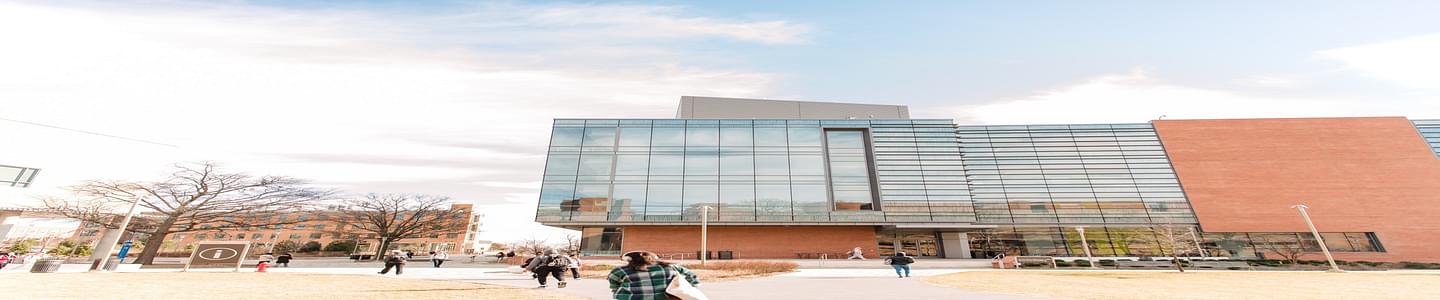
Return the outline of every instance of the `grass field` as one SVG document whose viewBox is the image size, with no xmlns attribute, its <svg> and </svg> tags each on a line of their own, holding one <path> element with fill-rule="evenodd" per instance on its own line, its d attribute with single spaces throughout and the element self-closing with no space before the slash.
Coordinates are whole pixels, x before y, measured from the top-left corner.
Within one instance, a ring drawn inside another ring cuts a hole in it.
<svg viewBox="0 0 1440 300">
<path fill-rule="evenodd" d="M 980 292 L 988 292 L 1047 297 L 1061 299 L 1264 299 L 1268 300 L 1289 299 L 1440 299 L 1440 273 L 1401 273 L 1367 272 L 1334 273 L 1316 272 L 1070 272 L 1038 271 L 982 271 L 956 273 L 927 278 L 928 283 Z"/>
<path fill-rule="evenodd" d="M 582 299 L 577 297 L 533 290 L 457 282 L 405 279 L 355 275 L 263 273 L 120 273 L 104 274 L 82 273 L 51 273 L 47 274 L 11 273 L 0 278 L 0 284 L 6 287 L 2 298 L 9 299 L 276 299 Z"/>
</svg>

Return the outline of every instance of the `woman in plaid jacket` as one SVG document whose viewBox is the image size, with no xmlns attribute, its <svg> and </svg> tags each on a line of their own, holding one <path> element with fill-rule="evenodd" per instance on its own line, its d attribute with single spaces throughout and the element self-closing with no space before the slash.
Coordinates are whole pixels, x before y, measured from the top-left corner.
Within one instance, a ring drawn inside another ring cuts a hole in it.
<svg viewBox="0 0 1440 300">
<path fill-rule="evenodd" d="M 614 299 L 621 300 L 662 300 L 670 297 L 665 290 L 672 278 L 678 275 L 683 275 L 685 279 L 693 285 L 699 286 L 700 282 L 695 274 L 683 266 L 660 261 L 656 254 L 646 251 L 637 251 L 624 254 L 621 258 L 627 262 L 626 266 L 617 267 L 611 271 L 608 277 L 609 285 L 614 295 Z"/>
</svg>

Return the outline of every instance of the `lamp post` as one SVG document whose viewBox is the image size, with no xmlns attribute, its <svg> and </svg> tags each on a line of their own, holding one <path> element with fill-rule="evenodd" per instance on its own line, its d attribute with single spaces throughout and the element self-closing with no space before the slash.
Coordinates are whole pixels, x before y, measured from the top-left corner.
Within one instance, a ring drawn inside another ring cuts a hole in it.
<svg viewBox="0 0 1440 300">
<path fill-rule="evenodd" d="M 1293 205 L 1292 208 L 1298 209 L 1301 216 L 1305 222 L 1316 241 L 1319 245 L 1330 266 L 1329 272 L 1343 272 L 1335 262 L 1324 241 L 1308 215 L 1308 206 L 1301 204 L 1299 205 Z"/>
<path fill-rule="evenodd" d="M 706 262 L 708 258 L 708 213 L 711 208 L 710 206 L 701 206 L 701 246 L 699 256 L 702 267 Z"/>
<path fill-rule="evenodd" d="M 1085 235 L 1083 226 L 1077 226 L 1076 229 L 1080 237 L 1083 249 L 1089 263 L 1089 269 L 1098 269 L 1095 264 L 1092 254 L 1088 246 L 1088 241 Z M 1003 267 L 1003 261 L 1002 264 Z"/>
<path fill-rule="evenodd" d="M 109 252 L 125 233 L 125 231 L 132 219 L 133 214 L 137 206 L 140 199 L 136 198 L 131 204 L 123 220 L 119 227 L 120 232 L 111 239 L 105 240 L 100 243 L 101 249 L 96 249 L 104 251 L 96 268 L 101 271 L 104 271 L 109 259 Z"/>
<path fill-rule="evenodd" d="M 1199 239 L 1194 227 L 1188 227 L 1190 235 L 1192 236 L 1192 241 L 1194 242 L 1197 252 L 1199 252 L 1202 258 L 1206 258 L 1207 256 L 1200 243 L 1199 244 Z"/>
</svg>

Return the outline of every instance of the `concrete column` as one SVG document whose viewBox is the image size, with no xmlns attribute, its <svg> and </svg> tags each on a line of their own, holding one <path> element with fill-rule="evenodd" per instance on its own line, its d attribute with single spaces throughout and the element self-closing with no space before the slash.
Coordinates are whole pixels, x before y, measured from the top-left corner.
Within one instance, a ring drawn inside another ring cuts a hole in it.
<svg viewBox="0 0 1440 300">
<path fill-rule="evenodd" d="M 946 258 L 971 258 L 970 253 L 970 247 L 967 234 L 962 232 L 941 232 L 941 242 L 945 251 L 944 256 Z"/>
</svg>

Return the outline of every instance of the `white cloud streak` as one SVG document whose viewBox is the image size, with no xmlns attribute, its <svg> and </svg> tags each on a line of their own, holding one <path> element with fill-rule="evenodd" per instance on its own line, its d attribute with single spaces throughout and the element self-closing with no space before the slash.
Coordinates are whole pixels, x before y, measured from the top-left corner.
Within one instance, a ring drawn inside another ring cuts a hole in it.
<svg viewBox="0 0 1440 300">
<path fill-rule="evenodd" d="M 808 27 L 784 21 L 744 21 L 685 16 L 681 8 L 607 5 L 522 6 L 513 4 L 476 6 L 443 15 L 390 15 L 367 11 L 294 10 L 231 4 L 186 3 L 164 6 L 94 3 L 41 4 L 0 3 L 0 35 L 6 39 L 0 60 L 0 116 L 175 144 L 181 148 L 168 148 L 0 122 L 0 163 L 44 168 L 34 189 L 0 189 L 0 203 L 19 204 L 31 193 L 57 193 L 60 187 L 90 178 L 155 178 L 170 162 L 215 159 L 249 172 L 298 176 L 357 192 L 414 192 L 442 194 L 492 207 L 515 220 L 486 223 L 495 233 L 488 238 L 503 240 L 541 228 L 522 217 L 531 214 L 552 117 L 670 117 L 680 95 L 760 96 L 767 92 L 778 76 L 750 71 L 692 67 L 683 63 L 694 54 L 660 45 L 706 39 L 768 44 L 802 43 Z M 517 193 L 531 196 L 525 205 L 513 204 Z"/>
<path fill-rule="evenodd" d="M 1335 60 L 1344 63 L 1347 68 L 1368 76 L 1409 88 L 1432 91 L 1440 90 L 1440 51 L 1440 33 L 1437 33 L 1350 47 L 1345 47 L 1317 52 L 1316 55 L 1321 58 Z"/>
</svg>

